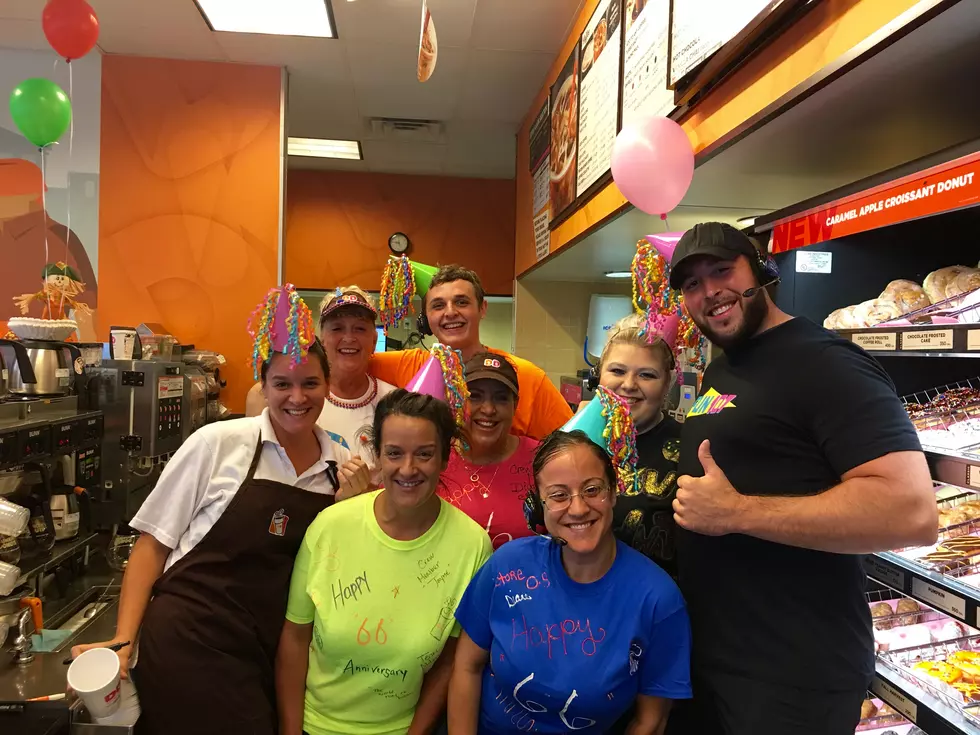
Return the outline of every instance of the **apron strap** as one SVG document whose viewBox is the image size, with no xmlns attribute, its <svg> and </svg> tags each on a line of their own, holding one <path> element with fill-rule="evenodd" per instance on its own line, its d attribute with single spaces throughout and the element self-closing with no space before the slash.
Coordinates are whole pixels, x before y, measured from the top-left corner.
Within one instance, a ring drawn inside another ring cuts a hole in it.
<svg viewBox="0 0 980 735">
<path fill-rule="evenodd" d="M 263 442 L 260 429 L 260 431 L 256 447 L 247 474 L 242 484 L 243 485 L 252 481 L 254 477 L 263 447 Z"/>
</svg>

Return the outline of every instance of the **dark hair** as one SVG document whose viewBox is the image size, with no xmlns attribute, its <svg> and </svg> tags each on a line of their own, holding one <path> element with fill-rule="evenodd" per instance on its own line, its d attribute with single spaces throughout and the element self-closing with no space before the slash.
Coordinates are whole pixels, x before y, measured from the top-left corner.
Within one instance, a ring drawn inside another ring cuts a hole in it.
<svg viewBox="0 0 980 735">
<path fill-rule="evenodd" d="M 376 407 L 369 439 L 377 457 L 381 454 L 381 436 L 384 423 L 390 416 L 402 416 L 427 420 L 435 426 L 443 461 L 447 461 L 450 455 L 452 442 L 460 434 L 451 411 L 447 403 L 428 395 L 411 392 L 404 389 L 396 389 L 383 398 Z"/>
<path fill-rule="evenodd" d="M 482 306 L 486 294 L 479 277 L 474 271 L 457 264 L 441 265 L 430 282 L 430 289 L 437 286 L 457 281 L 468 281 L 473 287 L 478 306 Z M 427 302 L 423 298 L 423 309 Z"/>
<path fill-rule="evenodd" d="M 322 369 L 325 382 L 329 382 L 330 374 L 329 362 L 323 347 L 318 338 L 309 347 L 309 355 L 314 357 L 319 360 Z M 271 363 L 272 356 L 261 365 L 260 374 L 261 382 L 263 386 L 265 385 L 268 371 Z"/>
<path fill-rule="evenodd" d="M 613 492 L 617 486 L 616 470 L 608 453 L 600 446 L 591 440 L 586 433 L 580 430 L 567 431 L 557 430 L 545 438 L 537 450 L 532 463 L 532 471 L 536 491 L 540 497 L 540 491 L 538 487 L 538 477 L 545 466 L 558 456 L 577 446 L 587 446 L 602 463 L 605 478 Z"/>
</svg>

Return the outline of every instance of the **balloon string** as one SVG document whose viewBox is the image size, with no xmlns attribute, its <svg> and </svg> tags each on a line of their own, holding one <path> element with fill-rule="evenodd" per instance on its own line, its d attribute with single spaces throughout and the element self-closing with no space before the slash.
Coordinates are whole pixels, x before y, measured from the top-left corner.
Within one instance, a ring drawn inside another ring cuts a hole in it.
<svg viewBox="0 0 980 735">
<path fill-rule="evenodd" d="M 74 114 L 72 113 L 70 117 L 69 140 L 69 149 L 68 164 L 66 174 L 67 198 L 67 221 L 65 237 L 65 256 L 64 263 L 67 265 L 69 261 L 71 230 L 71 217 L 72 213 L 71 202 L 71 182 L 74 121 Z M 71 62 L 67 62 L 69 73 L 69 99 L 70 105 L 73 105 L 73 68 Z M 59 309 L 59 313 L 63 314 L 67 289 L 63 289 Z"/>
<path fill-rule="evenodd" d="M 665 213 L 661 215 L 661 220 L 665 222 L 666 229 L 669 233 L 670 229 L 670 228 L 666 213 Z"/>
<path fill-rule="evenodd" d="M 49 249 L 48 236 L 49 226 L 46 199 L 47 181 L 45 157 L 46 151 L 44 147 L 40 148 L 41 160 L 42 186 L 42 208 L 44 215 L 44 234 L 45 256 L 45 263 L 44 270 L 46 270 L 49 260 Z M 49 318 L 51 311 L 51 301 L 50 294 L 44 286 L 46 281 L 46 275 L 42 275 L 42 290 L 46 296 Z"/>
</svg>

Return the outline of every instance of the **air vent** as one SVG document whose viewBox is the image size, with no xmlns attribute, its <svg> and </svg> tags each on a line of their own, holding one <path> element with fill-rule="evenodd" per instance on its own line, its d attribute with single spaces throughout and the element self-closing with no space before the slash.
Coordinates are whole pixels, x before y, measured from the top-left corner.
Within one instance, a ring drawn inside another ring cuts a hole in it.
<svg viewBox="0 0 980 735">
<path fill-rule="evenodd" d="M 398 118 L 372 118 L 367 121 L 371 138 L 378 140 L 383 140 L 437 143 L 445 143 L 445 124 L 439 121 L 420 119 Z"/>
</svg>

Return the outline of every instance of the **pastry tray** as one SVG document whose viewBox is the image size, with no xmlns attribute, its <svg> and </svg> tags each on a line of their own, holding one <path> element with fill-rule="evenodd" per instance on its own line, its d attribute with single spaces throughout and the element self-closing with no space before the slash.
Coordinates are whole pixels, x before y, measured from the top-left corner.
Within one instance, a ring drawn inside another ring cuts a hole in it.
<svg viewBox="0 0 980 735">
<path fill-rule="evenodd" d="M 968 650 L 980 652 L 980 633 L 975 633 L 968 636 L 944 642 L 884 652 L 877 655 L 879 661 L 887 668 L 903 679 L 928 692 L 947 705 L 958 710 L 965 711 L 968 707 L 976 709 L 980 702 L 965 702 L 960 692 L 937 678 L 915 672 L 911 667 L 921 661 L 942 661 L 954 652 Z"/>
</svg>

